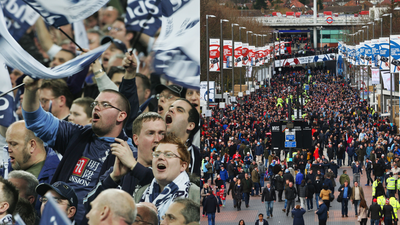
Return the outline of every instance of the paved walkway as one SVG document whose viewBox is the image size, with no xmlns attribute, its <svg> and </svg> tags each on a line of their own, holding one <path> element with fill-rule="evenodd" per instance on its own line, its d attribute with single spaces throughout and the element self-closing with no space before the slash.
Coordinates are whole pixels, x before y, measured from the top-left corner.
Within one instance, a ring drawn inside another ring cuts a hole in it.
<svg viewBox="0 0 400 225">
<path fill-rule="evenodd" d="M 266 210 L 264 203 L 261 202 L 261 197 L 250 197 L 250 207 L 246 209 L 242 200 L 242 211 L 237 211 L 233 206 L 232 195 L 227 196 L 226 207 L 221 207 L 221 212 L 216 214 L 216 225 L 233 225 L 238 224 L 239 220 L 243 219 L 247 225 L 253 225 L 258 217 L 258 213 L 263 213 L 266 220 Z M 337 202 L 336 199 L 339 193 L 337 190 L 339 186 L 338 180 L 344 169 L 348 171 L 351 181 L 353 180 L 352 172 L 350 167 L 341 167 L 338 171 L 338 177 L 336 180 L 335 199 L 332 203 L 331 201 L 330 216 L 326 224 L 331 224 L 352 225 L 359 224 L 355 215 L 354 207 L 349 200 L 349 211 L 348 218 L 341 218 L 341 203 Z M 286 214 L 282 210 L 284 206 L 284 202 L 275 202 L 273 213 L 274 217 L 267 220 L 270 224 L 284 224 L 286 225 L 293 224 L 293 220 L 290 216 L 286 218 Z M 361 186 L 363 187 L 368 206 L 371 204 L 372 196 L 372 186 L 364 186 L 366 183 L 366 177 L 365 173 L 361 177 Z M 318 224 L 318 218 L 315 212 L 316 209 L 315 204 L 315 197 L 314 200 L 314 211 L 307 212 L 304 215 L 305 224 L 311 225 L 312 224 Z M 207 217 L 201 217 L 200 224 L 208 225 Z M 367 224 L 371 224 L 369 218 Z M 296 205 L 301 203 L 296 203 Z M 202 207 L 201 212 L 202 214 Z"/>
</svg>

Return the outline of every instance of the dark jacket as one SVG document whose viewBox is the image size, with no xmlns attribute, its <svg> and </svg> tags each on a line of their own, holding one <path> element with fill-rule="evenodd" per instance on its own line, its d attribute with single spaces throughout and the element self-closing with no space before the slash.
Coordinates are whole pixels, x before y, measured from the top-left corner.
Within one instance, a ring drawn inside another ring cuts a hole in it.
<svg viewBox="0 0 400 225">
<path fill-rule="evenodd" d="M 344 191 L 344 187 L 346 186 L 342 185 L 341 185 L 338 190 L 340 193 L 339 195 L 343 197 Z M 352 189 L 349 185 L 348 188 L 347 199 L 350 199 L 352 195 Z"/>
<path fill-rule="evenodd" d="M 369 207 L 368 212 L 368 217 L 370 216 L 371 220 L 379 220 L 381 218 L 382 214 L 382 208 L 376 203 L 371 203 L 373 204 Z"/>
<path fill-rule="evenodd" d="M 332 191 L 333 194 L 334 191 L 334 187 L 331 180 L 329 179 L 325 179 L 323 184 L 328 186 L 328 189 Z"/>
<path fill-rule="evenodd" d="M 219 214 L 220 210 L 220 208 L 216 197 L 212 194 L 208 195 L 204 201 L 203 214 L 208 213 L 216 213 L 217 209 Z"/>
<path fill-rule="evenodd" d="M 247 181 L 245 178 L 241 180 L 241 185 L 243 185 L 243 192 L 246 193 L 250 193 L 252 189 L 253 185 L 253 183 L 250 177 L 249 179 L 248 177 Z"/>
<path fill-rule="evenodd" d="M 261 202 L 268 201 L 275 201 L 276 199 L 276 195 L 275 190 L 272 186 L 269 191 L 267 187 L 265 187 L 262 193 L 261 200 Z"/>
<path fill-rule="evenodd" d="M 314 193 L 319 195 L 321 190 L 322 190 L 322 181 L 320 180 L 315 180 L 313 184 L 314 184 L 315 191 L 316 192 Z"/>
<path fill-rule="evenodd" d="M 383 208 L 382 213 L 383 211 L 383 217 L 386 218 L 395 218 L 393 207 L 390 205 L 384 205 Z"/>
<path fill-rule="evenodd" d="M 384 175 L 384 166 L 383 166 L 379 163 L 374 163 L 373 166 L 373 171 L 374 171 L 373 173 L 374 175 L 379 177 Z"/>
<path fill-rule="evenodd" d="M 284 182 L 285 184 L 286 180 L 290 180 L 289 181 L 294 183 L 294 177 L 289 173 L 285 173 L 283 176 Z"/>
<path fill-rule="evenodd" d="M 232 194 L 234 199 L 238 201 L 240 201 L 242 199 L 243 189 L 243 185 L 242 183 L 239 187 L 236 183 L 232 191 L 234 193 Z"/>
<path fill-rule="evenodd" d="M 276 190 L 281 191 L 279 190 L 284 190 L 284 180 L 282 176 L 279 176 L 279 174 L 276 175 L 276 180 L 275 184 Z"/>
<path fill-rule="evenodd" d="M 285 190 L 285 198 L 289 200 L 292 200 L 296 198 L 297 194 L 297 192 L 295 188 L 293 187 L 289 188 L 291 187 L 287 187 Z"/>
<path fill-rule="evenodd" d="M 316 213 L 318 216 L 319 221 L 326 221 L 327 219 L 327 210 L 328 210 L 327 206 L 323 203 L 324 204 L 321 204 L 317 212 Z"/>
<path fill-rule="evenodd" d="M 268 225 L 268 220 L 267 222 L 264 218 L 263 220 L 263 224 L 266 225 Z M 259 219 L 257 219 L 257 222 L 256 220 L 255 225 L 259 225 Z"/>
<path fill-rule="evenodd" d="M 305 184 L 301 184 L 298 188 L 298 193 L 299 197 L 307 197 L 308 188 Z"/>
<path fill-rule="evenodd" d="M 308 187 L 307 192 L 307 196 L 306 194 L 307 198 L 308 198 L 312 199 L 315 192 L 315 188 L 313 184 L 314 183 L 307 183 L 307 189 Z"/>
<path fill-rule="evenodd" d="M 305 225 L 303 216 L 306 212 L 306 210 L 302 208 L 300 209 L 294 209 L 292 210 L 292 214 L 294 217 L 293 221 L 293 225 L 304 225 L 304 223 Z"/>
</svg>

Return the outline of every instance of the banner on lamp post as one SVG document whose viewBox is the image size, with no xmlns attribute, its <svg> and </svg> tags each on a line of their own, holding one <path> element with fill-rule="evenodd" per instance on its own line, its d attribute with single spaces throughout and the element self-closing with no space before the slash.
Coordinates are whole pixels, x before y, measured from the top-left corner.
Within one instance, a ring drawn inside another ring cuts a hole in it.
<svg viewBox="0 0 400 225">
<path fill-rule="evenodd" d="M 379 38 L 379 59 L 378 64 L 379 62 L 379 68 L 382 70 L 389 70 L 389 38 L 387 37 L 381 37 L 383 38 Z"/>
<path fill-rule="evenodd" d="M 379 73 L 379 69 L 376 68 L 374 69 L 371 68 L 372 83 L 373 85 L 380 84 Z"/>
<path fill-rule="evenodd" d="M 400 35 L 391 35 L 390 38 L 390 53 L 391 51 L 389 62 L 390 60 L 390 71 L 393 73 L 399 73 L 400 69 Z"/>
<path fill-rule="evenodd" d="M 242 54 L 242 42 L 234 42 L 234 57 L 235 67 L 242 67 L 242 60 L 243 62 L 242 57 L 243 59 Z"/>
<path fill-rule="evenodd" d="M 242 65 L 245 66 L 250 66 L 249 51 L 249 44 L 247 43 L 242 43 Z"/>
<path fill-rule="evenodd" d="M 223 40 L 223 68 L 226 69 L 230 69 L 232 66 L 232 40 Z"/>
<path fill-rule="evenodd" d="M 209 44 L 209 71 L 213 72 L 220 71 L 220 39 L 210 39 Z"/>
<path fill-rule="evenodd" d="M 250 66 L 255 66 L 255 46 L 249 46 L 249 51 L 248 55 L 249 55 Z"/>
</svg>

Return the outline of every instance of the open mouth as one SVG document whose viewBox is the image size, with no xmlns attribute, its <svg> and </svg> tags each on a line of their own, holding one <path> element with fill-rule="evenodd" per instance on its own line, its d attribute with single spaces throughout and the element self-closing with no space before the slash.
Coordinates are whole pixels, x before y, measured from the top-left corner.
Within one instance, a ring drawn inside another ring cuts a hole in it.
<svg viewBox="0 0 400 225">
<path fill-rule="evenodd" d="M 99 114 L 98 113 L 94 113 L 93 116 L 92 121 L 94 122 L 99 120 L 100 118 Z"/>
<path fill-rule="evenodd" d="M 166 166 L 162 163 L 158 163 L 157 165 L 157 169 L 160 170 L 165 170 L 166 168 Z"/>
<path fill-rule="evenodd" d="M 11 156 L 10 157 L 10 161 L 12 164 L 15 160 L 15 158 Z"/>
<path fill-rule="evenodd" d="M 172 123 L 172 118 L 170 114 L 167 114 L 165 118 L 165 121 L 167 125 Z"/>
<path fill-rule="evenodd" d="M 190 103 L 196 108 L 198 107 L 198 104 L 194 102 Z"/>
<path fill-rule="evenodd" d="M 160 105 L 158 105 L 158 114 L 162 114 L 164 110 L 162 106 Z"/>
</svg>

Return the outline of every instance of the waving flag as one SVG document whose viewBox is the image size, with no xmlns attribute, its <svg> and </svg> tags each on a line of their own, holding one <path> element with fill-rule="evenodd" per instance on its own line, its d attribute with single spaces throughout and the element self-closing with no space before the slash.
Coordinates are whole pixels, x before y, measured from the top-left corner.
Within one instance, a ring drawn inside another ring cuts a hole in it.
<svg viewBox="0 0 400 225">
<path fill-rule="evenodd" d="M 9 92 L 9 93 L 2 97 L 0 97 L 0 125 L 6 127 L 7 127 L 17 120 L 17 116 L 14 111 L 14 101 L 13 92 Z M 0 60 L 0 83 L 1 81 L 0 90 L 0 94 L 4 93 L 10 90 L 12 87 L 9 74 L 5 64 L 4 61 Z"/>
<path fill-rule="evenodd" d="M 48 224 L 57 225 L 71 225 L 71 221 L 67 218 L 66 213 L 61 210 L 51 194 L 49 194 L 49 193 L 45 195 L 48 200 L 44 208 L 42 216 L 40 221 L 40 225 L 50 225 Z"/>
<path fill-rule="evenodd" d="M 160 5 L 161 0 L 128 0 L 126 11 L 125 24 L 126 30 L 136 31 L 140 32 L 143 27 L 143 33 L 153 37 L 161 26 L 161 19 L 162 15 L 161 4 Z"/>
<path fill-rule="evenodd" d="M 8 29 L 10 33 L 14 38 L 17 41 L 25 34 L 26 30 L 32 26 L 35 23 L 39 16 L 39 14 L 25 3 L 21 0 L 2 0 L 1 3 L 3 4 L 2 7 L 3 12 L 6 19 L 6 24 Z"/>
<path fill-rule="evenodd" d="M 163 1 L 162 4 L 166 3 L 166 14 L 164 14 L 164 5 L 163 8 L 163 15 L 162 22 L 166 26 L 162 25 L 160 35 L 154 46 L 155 55 L 154 62 L 154 68 L 156 73 L 160 75 L 164 74 L 173 82 L 188 88 L 199 89 L 200 81 L 200 0 L 189 0 L 183 3 L 181 1 Z"/>
<path fill-rule="evenodd" d="M 2 12 L 0 10 L 0 58 L 9 66 L 21 70 L 25 74 L 30 76 L 34 78 L 55 79 L 60 78 L 71 76 L 82 70 L 87 66 L 88 66 L 104 52 L 108 47 L 112 43 L 108 43 L 97 48 L 85 54 L 79 56 L 63 64 L 52 69 L 47 68 L 40 63 L 35 59 L 20 46 L 13 38 L 9 33 L 5 25 L 4 17 Z"/>
<path fill-rule="evenodd" d="M 23 0 L 41 15 L 48 24 L 53 26 L 58 27 L 85 19 L 90 16 L 96 12 L 110 0 Z"/>
</svg>

